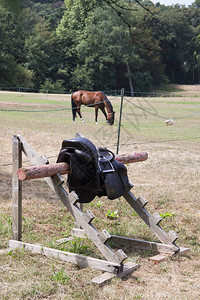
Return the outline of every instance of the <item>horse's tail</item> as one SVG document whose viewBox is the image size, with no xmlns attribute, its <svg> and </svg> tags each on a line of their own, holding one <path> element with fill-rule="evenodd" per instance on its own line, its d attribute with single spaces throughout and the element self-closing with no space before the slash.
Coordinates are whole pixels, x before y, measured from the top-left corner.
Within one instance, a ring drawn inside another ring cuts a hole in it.
<svg viewBox="0 0 200 300">
<path fill-rule="evenodd" d="M 75 121 L 77 109 L 77 106 L 73 98 L 73 93 L 71 96 L 71 103 L 72 109 L 73 121 Z"/>
</svg>

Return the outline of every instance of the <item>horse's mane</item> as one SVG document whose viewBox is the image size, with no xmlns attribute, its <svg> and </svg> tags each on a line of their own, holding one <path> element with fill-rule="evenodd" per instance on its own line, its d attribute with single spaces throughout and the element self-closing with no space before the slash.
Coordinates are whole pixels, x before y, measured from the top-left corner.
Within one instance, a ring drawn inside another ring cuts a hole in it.
<svg viewBox="0 0 200 300">
<path fill-rule="evenodd" d="M 113 107 L 111 103 L 108 99 L 106 95 L 103 93 L 105 101 L 107 102 L 110 108 L 111 112 L 113 112 Z"/>
</svg>

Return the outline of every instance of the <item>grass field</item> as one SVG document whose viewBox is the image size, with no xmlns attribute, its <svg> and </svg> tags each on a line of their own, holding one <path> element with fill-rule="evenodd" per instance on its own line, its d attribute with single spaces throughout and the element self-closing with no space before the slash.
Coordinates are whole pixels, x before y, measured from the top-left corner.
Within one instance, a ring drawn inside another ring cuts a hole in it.
<svg viewBox="0 0 200 300">
<path fill-rule="evenodd" d="M 178 97 L 135 98 L 125 97 L 124 100 L 119 153 L 147 151 L 150 158 L 144 162 L 127 165 L 129 179 L 134 185 L 132 192 L 137 197 L 143 195 L 149 202 L 146 208 L 151 214 L 156 212 L 164 216 L 160 226 L 167 231 L 174 230 L 178 235 L 177 245 L 184 247 L 190 247 L 189 255 L 170 257 L 158 264 L 148 261 L 153 252 L 134 250 L 122 245 L 120 247 L 128 256 L 130 260 L 138 263 L 141 267 L 125 280 L 114 279 L 108 284 L 100 288 L 93 285 L 90 280 L 102 272 L 86 269 L 80 269 L 76 266 L 23 251 L 8 251 L 8 243 L 11 238 L 12 182 L 12 135 L 21 134 L 39 155 L 46 155 L 51 163 L 55 162 L 63 140 L 74 137 L 76 132 L 80 132 L 98 146 L 105 146 L 116 153 L 120 101 L 120 97 L 109 97 L 116 113 L 116 121 L 112 127 L 106 125 L 103 115 L 99 113 L 98 126 L 94 121 L 94 109 L 85 107 L 81 109 L 86 123 L 82 123 L 79 119 L 73 125 L 70 107 L 70 95 L 33 94 L 9 92 L 0 92 L 0 142 L 1 146 L 0 161 L 0 299 L 129 299 L 200 299 L 200 194 L 199 190 L 200 176 L 200 131 L 200 86 L 178 86 L 178 90 L 174 88 Z M 74 224 L 73 218 L 42 179 L 23 183 L 23 241 L 33 243 L 100 258 L 100 254 L 88 239 L 82 241 L 77 238 L 65 244 L 57 244 L 56 240 L 69 236 Z M 104 197 L 98 198 L 85 206 L 84 210 L 90 209 L 96 215 L 93 223 L 99 230 L 106 229 L 112 234 L 157 241 L 154 235 L 123 198 L 110 201 Z M 112 220 L 107 217 L 108 211 L 113 213 L 117 210 L 116 217 Z M 165 121 L 171 118 L 175 121 L 173 126 L 166 126 Z M 30 166 L 27 157 L 23 156 L 23 166 Z"/>
</svg>

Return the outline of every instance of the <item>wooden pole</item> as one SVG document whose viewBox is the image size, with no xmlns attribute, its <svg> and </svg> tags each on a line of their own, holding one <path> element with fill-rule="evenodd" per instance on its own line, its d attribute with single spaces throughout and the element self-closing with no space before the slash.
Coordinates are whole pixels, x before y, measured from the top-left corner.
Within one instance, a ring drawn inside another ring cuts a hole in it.
<svg viewBox="0 0 200 300">
<path fill-rule="evenodd" d="M 22 165 L 22 145 L 17 136 L 15 135 L 13 136 L 12 153 L 13 164 L 12 177 L 12 236 L 13 240 L 18 240 L 19 242 L 22 236 L 22 182 L 18 179 L 17 175 L 17 171 Z"/>
<path fill-rule="evenodd" d="M 27 167 L 24 168 L 20 168 L 17 172 L 18 179 L 21 181 L 35 179 L 47 177 L 52 177 L 59 173 L 59 174 L 63 175 L 64 174 L 71 174 L 71 172 L 69 164 L 65 163 L 58 163 L 54 164 L 48 164 L 44 165 Z M 148 158 L 148 154 L 145 152 L 141 153 L 133 153 L 129 155 L 118 155 L 114 158 L 124 164 L 131 163 L 133 163 L 146 160 Z"/>
<path fill-rule="evenodd" d="M 51 177 L 59 173 L 60 174 L 70 174 L 71 172 L 70 167 L 68 164 L 64 163 L 59 163 L 55 164 L 48 164 L 44 165 L 27 167 L 23 168 L 20 168 L 17 172 L 18 179 L 22 181 L 25 180 L 36 179 L 48 177 Z"/>
<path fill-rule="evenodd" d="M 140 152 L 142 153 L 137 153 L 125 154 L 117 155 L 116 154 L 115 159 L 123 163 L 124 164 L 139 162 L 144 161 L 148 159 L 148 153 L 144 152 Z"/>
</svg>

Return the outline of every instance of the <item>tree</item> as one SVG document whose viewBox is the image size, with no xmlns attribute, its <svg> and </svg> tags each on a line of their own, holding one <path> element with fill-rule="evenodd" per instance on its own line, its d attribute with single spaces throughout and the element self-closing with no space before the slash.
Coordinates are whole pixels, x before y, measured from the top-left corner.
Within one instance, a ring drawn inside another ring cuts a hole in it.
<svg viewBox="0 0 200 300">
<path fill-rule="evenodd" d="M 192 3 L 192 7 L 193 6 L 196 8 L 200 8 L 200 0 L 196 0 Z"/>
<path fill-rule="evenodd" d="M 133 93 L 135 89 L 149 88 L 157 75 L 162 73 L 162 69 L 160 65 L 159 55 L 157 43 L 152 39 L 152 35 L 150 31 L 142 26 L 144 15 L 141 8 L 132 9 L 124 14 L 131 25 L 131 29 L 121 18 L 118 17 L 113 9 L 107 6 L 98 6 L 94 0 L 92 8 L 79 6 L 84 2 L 88 2 L 79 0 L 79 2 L 68 1 L 67 10 L 57 31 L 59 38 L 65 45 L 65 59 L 71 57 L 73 62 L 75 62 L 71 71 L 72 76 L 69 82 L 73 88 L 104 89 L 119 88 L 126 78 L 126 85 Z M 67 65 L 69 68 L 70 62 Z"/>
<path fill-rule="evenodd" d="M 65 6 L 63 1 L 54 1 L 56 0 L 50 1 L 32 1 L 30 2 L 30 6 L 31 10 L 35 12 L 37 15 L 43 18 L 48 22 L 50 30 L 52 30 L 52 31 L 56 29 L 59 23 L 62 18 L 63 14 L 64 14 Z"/>
<path fill-rule="evenodd" d="M 165 66 L 165 73 L 172 83 L 192 83 L 191 76 L 190 74 L 193 63 L 194 52 L 196 51 L 195 41 L 196 37 L 196 31 L 197 25 L 200 21 L 200 15 L 198 10 L 192 7 L 188 8 L 184 6 L 175 5 L 177 6 L 174 6 L 158 8 L 155 10 L 156 14 L 156 18 L 151 16 L 146 19 L 146 26 L 152 29 L 152 32 L 155 38 L 158 42 L 161 50 L 160 52 L 162 56 L 163 62 Z M 185 67 L 187 64 L 187 68 Z"/>
<path fill-rule="evenodd" d="M 173 83 L 194 83 L 200 80 L 199 54 L 200 50 L 199 39 L 200 10 L 197 0 L 189 7 L 177 5 L 168 7 L 164 5 L 155 5 L 149 0 L 136 0 L 132 1 L 120 0 L 66 0 L 63 7 L 63 1 L 49 0 L 15 0 L 21 10 L 16 13 L 12 13 L 13 5 L 12 0 L 0 0 L 9 5 L 7 9 L 0 4 L 0 51 L 1 85 L 32 85 L 34 80 L 35 87 L 46 86 L 59 86 L 68 90 L 74 89 L 98 89 L 102 90 L 117 89 L 124 87 L 130 90 L 133 95 L 135 91 L 149 90 L 151 86 L 166 82 L 167 76 Z"/>
<path fill-rule="evenodd" d="M 45 25 L 40 24 L 40 26 L 36 26 L 35 30 L 35 34 L 31 35 L 26 41 L 25 49 L 26 53 L 26 67 L 34 72 L 34 83 L 37 88 L 45 82 L 46 78 L 56 79 L 56 74 L 58 69 L 57 65 L 56 44 L 56 39 L 55 34 L 48 30 Z"/>
<path fill-rule="evenodd" d="M 23 31 L 19 34 L 19 30 L 21 27 L 18 17 L 14 16 L 7 9 L 0 6 L 0 21 L 1 19 L 0 26 L 0 80 L 1 86 L 29 86 L 29 87 L 33 86 L 32 79 L 33 75 L 32 71 L 28 70 L 22 65 L 19 64 L 26 59 L 23 53 Z"/>
<path fill-rule="evenodd" d="M 82 37 L 85 24 L 88 14 L 93 12 L 92 11 L 96 5 L 96 1 L 84 0 L 65 0 L 66 8 L 64 15 L 56 31 L 58 42 L 58 46 L 60 50 L 60 67 L 58 71 L 58 78 L 64 81 L 67 89 L 77 89 L 80 84 L 76 85 L 78 80 L 81 84 L 82 78 L 80 77 L 87 76 L 85 72 L 84 67 L 82 70 L 82 62 L 81 65 L 79 59 L 77 56 L 77 50 L 76 48 L 79 43 L 79 41 Z M 88 88 L 92 86 L 91 83 L 87 83 Z"/>
</svg>

